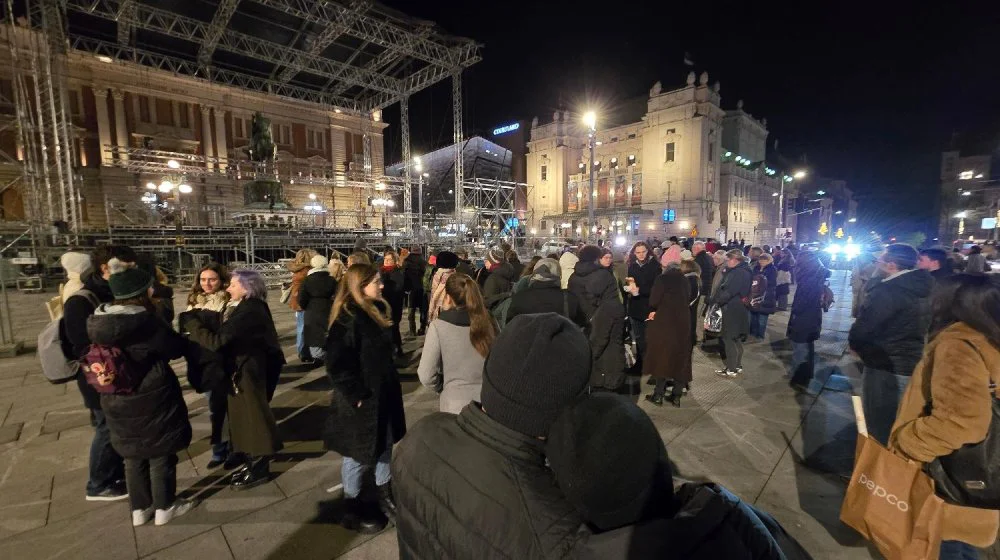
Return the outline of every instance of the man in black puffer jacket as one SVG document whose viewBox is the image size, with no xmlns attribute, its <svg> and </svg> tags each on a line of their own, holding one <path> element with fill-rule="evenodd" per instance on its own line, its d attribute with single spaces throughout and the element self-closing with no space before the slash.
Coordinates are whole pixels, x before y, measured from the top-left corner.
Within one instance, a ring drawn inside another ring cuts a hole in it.
<svg viewBox="0 0 1000 560">
<path fill-rule="evenodd" d="M 458 416 L 436 412 L 418 422 L 395 448 L 392 460 L 392 476 L 397 508 L 397 527 L 400 558 L 429 560 L 513 558 L 524 560 L 566 557 L 574 547 L 582 520 L 556 486 L 544 456 L 545 438 L 558 413 L 585 390 L 590 372 L 590 353 L 586 337 L 568 320 L 553 313 L 518 316 L 498 335 L 486 362 L 480 403 L 469 403 Z"/>
<path fill-rule="evenodd" d="M 894 244 L 888 246 L 877 262 L 879 276 L 869 281 L 865 298 L 849 334 L 849 346 L 864 362 L 862 396 L 865 415 L 870 434 L 883 445 L 887 443 L 900 401 L 913 371 L 921 357 L 931 318 L 929 297 L 935 281 L 926 270 L 917 270 L 918 252 L 907 244 Z"/>
<path fill-rule="evenodd" d="M 89 454 L 89 477 L 86 489 L 86 501 L 113 501 L 127 498 L 128 494 L 124 480 L 124 466 L 122 458 L 113 450 L 106 420 L 98 393 L 87 383 L 82 372 L 75 377 L 85 407 L 90 410 L 91 424 L 95 430 Z M 87 352 L 91 342 L 87 329 L 87 321 L 97 309 L 90 300 L 82 294 L 75 294 L 65 301 L 61 337 L 64 342 L 63 352 L 68 358 L 79 359 Z M 128 246 L 105 246 L 97 249 L 92 256 L 93 270 L 83 277 L 84 290 L 90 291 L 101 304 L 115 300 L 107 281 L 111 274 L 108 263 L 113 257 L 125 263 L 135 263 L 136 253 Z"/>
<path fill-rule="evenodd" d="M 617 282 L 612 272 L 600 265 L 601 249 L 593 245 L 586 245 L 579 252 L 579 261 L 568 281 L 568 290 L 577 296 L 588 318 L 592 318 L 601 304 L 606 301 L 612 300 L 621 306 L 618 299 Z"/>
</svg>

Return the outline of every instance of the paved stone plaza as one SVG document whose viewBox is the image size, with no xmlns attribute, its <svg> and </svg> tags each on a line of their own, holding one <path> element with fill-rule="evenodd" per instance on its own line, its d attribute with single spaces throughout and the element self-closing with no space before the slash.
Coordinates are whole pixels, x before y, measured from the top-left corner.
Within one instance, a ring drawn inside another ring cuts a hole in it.
<svg viewBox="0 0 1000 560">
<path fill-rule="evenodd" d="M 131 527 L 128 502 L 94 503 L 83 500 L 92 430 L 75 384 L 51 385 L 42 376 L 34 354 L 0 361 L 0 559 L 80 558 L 236 559 L 389 559 L 397 557 L 394 529 L 371 538 L 347 531 L 330 521 L 326 505 L 339 498 L 340 457 L 324 451 L 319 441 L 330 389 L 322 369 L 303 369 L 295 359 L 293 313 L 284 305 L 273 303 L 272 310 L 289 361 L 272 404 L 287 445 L 273 463 L 272 482 L 242 493 L 229 490 L 223 472 L 204 468 L 210 457 L 208 412 L 205 397 L 186 389 L 194 440 L 178 465 L 178 488 L 182 496 L 200 499 L 202 504 L 187 515 L 163 527 Z M 850 403 L 851 378 L 857 378 L 857 368 L 845 353 L 851 298 L 846 273 L 837 271 L 832 283 L 838 302 L 825 317 L 823 338 L 817 344 L 821 383 L 816 383 L 817 398 L 798 395 L 787 386 L 786 370 L 791 351 L 784 335 L 787 312 L 771 316 L 767 341 L 747 346 L 744 375 L 734 382 L 714 376 L 719 359 L 695 349 L 695 380 L 682 408 L 658 407 L 640 401 L 663 435 L 677 478 L 718 482 L 771 513 L 818 559 L 875 558 L 864 540 L 837 520 L 845 483 L 839 474 L 850 473 L 856 435 Z M 419 385 L 415 375 L 421 342 L 410 339 L 407 344 L 410 365 L 403 370 L 406 413 L 410 424 L 437 409 L 437 395 Z M 32 341 L 47 321 L 42 301 L 49 295 L 15 295 L 11 298 L 16 329 L 25 340 Z M 174 302 L 180 310 L 185 295 L 180 293 Z"/>
</svg>

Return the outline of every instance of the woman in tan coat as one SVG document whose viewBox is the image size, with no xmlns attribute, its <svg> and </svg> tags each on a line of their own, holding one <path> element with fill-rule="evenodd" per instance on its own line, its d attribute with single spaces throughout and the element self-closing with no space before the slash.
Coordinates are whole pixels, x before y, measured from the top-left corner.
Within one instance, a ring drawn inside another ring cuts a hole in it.
<svg viewBox="0 0 1000 560">
<path fill-rule="evenodd" d="M 986 439 L 992 416 L 991 382 L 1000 382 L 1000 288 L 988 276 L 963 274 L 941 281 L 933 297 L 934 321 L 936 327 L 903 397 L 889 441 L 890 449 L 906 458 L 923 463 L 948 455 L 965 445 L 978 443 Z M 1000 524 L 1000 512 L 946 504 L 941 559 L 978 557 L 972 546 L 984 548 L 994 544 Z"/>
</svg>

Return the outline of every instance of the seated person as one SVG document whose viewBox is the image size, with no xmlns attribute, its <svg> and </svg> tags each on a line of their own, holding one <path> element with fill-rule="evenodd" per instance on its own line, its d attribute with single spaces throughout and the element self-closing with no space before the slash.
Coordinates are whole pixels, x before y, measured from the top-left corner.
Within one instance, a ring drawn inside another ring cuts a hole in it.
<svg viewBox="0 0 1000 560">
<path fill-rule="evenodd" d="M 546 454 L 557 482 L 566 499 L 586 520 L 572 557 L 587 559 L 764 559 L 809 558 L 808 554 L 790 538 L 770 516 L 761 517 L 753 508 L 719 485 L 688 483 L 674 492 L 670 465 L 664 444 L 653 423 L 639 407 L 623 397 L 607 393 L 599 393 L 580 399 L 563 411 L 551 428 L 546 446 Z M 789 549 L 787 555 L 779 541 Z"/>
</svg>

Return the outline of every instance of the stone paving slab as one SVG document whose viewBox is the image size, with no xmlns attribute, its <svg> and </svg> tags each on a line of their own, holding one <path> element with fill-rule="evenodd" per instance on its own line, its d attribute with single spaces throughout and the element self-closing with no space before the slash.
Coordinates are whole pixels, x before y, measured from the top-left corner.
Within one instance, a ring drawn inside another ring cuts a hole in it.
<svg viewBox="0 0 1000 560">
<path fill-rule="evenodd" d="M 0 360 L 0 558 L 252 558 L 306 558 L 397 559 L 395 530 L 390 529 L 373 538 L 346 531 L 333 522 L 331 508 L 340 495 L 325 490 L 340 483 L 340 456 L 325 451 L 319 441 L 330 389 L 323 370 L 299 367 L 294 356 L 294 316 L 287 307 L 276 303 L 276 293 L 271 305 L 278 332 L 290 360 L 272 404 L 287 446 L 273 462 L 273 481 L 241 494 L 226 487 L 223 471 L 204 468 L 210 456 L 208 411 L 204 396 L 184 390 L 195 438 L 178 463 L 178 487 L 183 496 L 202 500 L 194 510 L 164 527 L 131 528 L 127 503 L 88 503 L 83 500 L 87 459 L 92 432 L 75 385 L 49 385 L 40 374 L 36 355 Z M 694 381 L 680 408 L 654 406 L 639 399 L 664 439 L 678 480 L 715 481 L 771 512 L 817 558 L 870 558 L 868 544 L 837 520 L 845 483 L 836 474 L 850 468 L 855 436 L 848 392 L 860 376 L 854 361 L 843 354 L 850 320 L 850 292 L 844 273 L 836 271 L 831 283 L 838 302 L 824 317 L 825 329 L 817 347 L 819 364 L 814 396 L 797 395 L 786 385 L 791 347 L 784 338 L 788 312 L 771 316 L 767 341 L 747 345 L 744 376 L 734 381 L 713 375 L 722 363 L 717 355 L 694 351 Z M 421 340 L 406 339 L 409 360 L 401 366 L 407 420 L 410 425 L 438 409 L 438 395 L 420 386 L 415 377 Z M 14 294 L 15 323 L 19 325 L 18 335 L 32 340 L 46 323 L 43 302 L 48 296 Z M 177 294 L 174 307 L 181 310 L 185 294 Z M 184 382 L 185 368 L 179 362 L 174 369 Z M 648 395 L 652 388 L 642 383 L 641 392 Z"/>
</svg>

